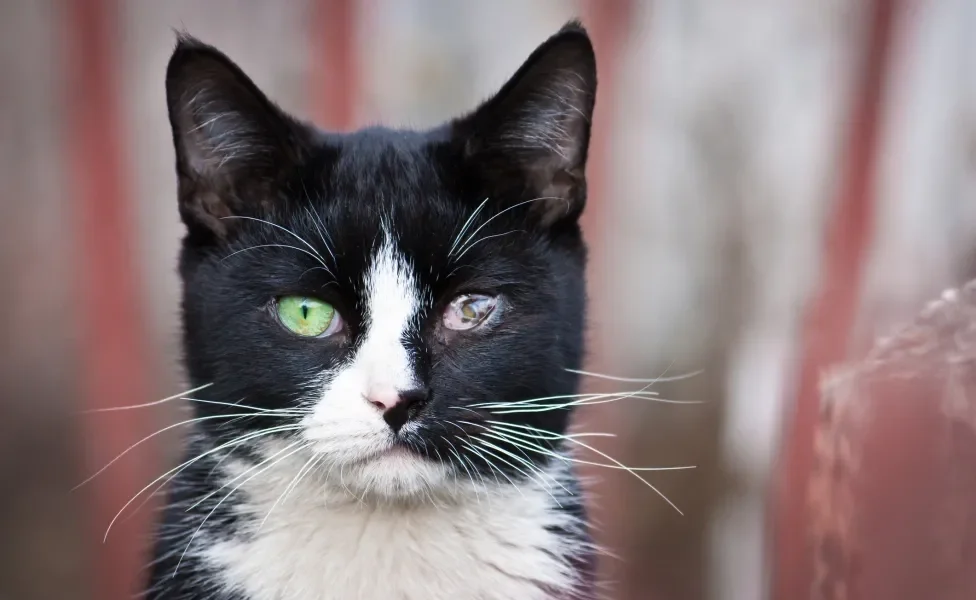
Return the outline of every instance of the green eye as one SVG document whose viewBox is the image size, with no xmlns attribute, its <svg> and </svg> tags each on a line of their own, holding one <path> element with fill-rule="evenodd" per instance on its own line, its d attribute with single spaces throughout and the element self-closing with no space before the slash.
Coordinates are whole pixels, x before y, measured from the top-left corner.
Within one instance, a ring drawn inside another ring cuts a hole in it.
<svg viewBox="0 0 976 600">
<path fill-rule="evenodd" d="M 316 299 L 302 296 L 286 296 L 278 299 L 276 306 L 277 316 L 281 323 L 289 330 L 298 335 L 305 337 L 319 337 L 337 330 L 340 320 L 337 313 L 331 305 Z"/>
</svg>

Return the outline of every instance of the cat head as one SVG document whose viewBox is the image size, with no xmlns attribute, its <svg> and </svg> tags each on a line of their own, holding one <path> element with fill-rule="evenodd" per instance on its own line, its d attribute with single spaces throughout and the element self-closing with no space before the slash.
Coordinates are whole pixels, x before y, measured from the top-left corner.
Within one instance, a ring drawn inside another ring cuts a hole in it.
<svg viewBox="0 0 976 600">
<path fill-rule="evenodd" d="M 556 435 L 564 433 L 570 413 L 565 396 L 575 393 L 583 351 L 585 250 L 578 221 L 586 200 L 585 170 L 596 85 L 595 60 L 590 40 L 579 24 L 571 23 L 540 46 L 498 93 L 470 113 L 426 132 L 373 128 L 342 135 L 323 132 L 282 112 L 225 54 L 190 37 L 181 37 L 167 69 L 166 89 L 177 160 L 179 210 L 187 229 L 182 248 L 184 350 L 188 374 L 195 385 L 210 384 L 195 405 L 203 428 L 218 441 L 251 450 L 273 443 L 318 457 L 322 473 L 341 473 L 344 489 L 392 498 L 407 498 L 465 481 L 473 485 L 504 484 L 546 467 Z"/>
</svg>

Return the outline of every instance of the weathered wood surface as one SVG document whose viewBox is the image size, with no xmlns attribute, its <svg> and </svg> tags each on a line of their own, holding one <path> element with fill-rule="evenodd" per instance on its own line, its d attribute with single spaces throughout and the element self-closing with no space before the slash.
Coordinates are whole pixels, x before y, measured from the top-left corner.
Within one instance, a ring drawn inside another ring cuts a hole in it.
<svg viewBox="0 0 976 600">
<path fill-rule="evenodd" d="M 915 321 L 873 347 L 862 361 L 827 374 L 822 381 L 822 403 L 815 444 L 815 464 L 809 489 L 810 534 L 814 552 L 815 580 L 810 597 L 817 600 L 965 600 L 976 598 L 976 281 L 959 290 L 950 290 L 922 311 Z"/>
</svg>

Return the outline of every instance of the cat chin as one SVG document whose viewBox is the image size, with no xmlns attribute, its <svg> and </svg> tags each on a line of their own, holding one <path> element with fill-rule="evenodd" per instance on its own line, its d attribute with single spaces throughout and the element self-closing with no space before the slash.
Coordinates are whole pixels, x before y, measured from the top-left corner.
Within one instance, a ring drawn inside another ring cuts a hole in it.
<svg viewBox="0 0 976 600">
<path fill-rule="evenodd" d="M 341 481 L 333 475 L 331 483 L 333 487 L 337 486 L 363 500 L 390 502 L 430 501 L 432 494 L 438 497 L 446 497 L 452 495 L 452 491 L 457 489 L 457 480 L 448 466 L 430 460 L 408 452 L 395 449 L 354 464 L 343 470 Z"/>
<path fill-rule="evenodd" d="M 289 502 L 305 502 L 322 505 L 357 503 L 378 504 L 409 504 L 437 502 L 452 503 L 461 502 L 472 494 L 473 483 L 454 473 L 451 466 L 436 462 L 401 448 L 387 444 L 355 457 L 352 453 L 323 452 L 310 446 L 287 456 L 281 454 L 287 445 L 279 441 L 264 443 L 257 453 L 271 466 L 268 470 L 248 480 L 243 489 L 259 505 L 272 503 L 280 497 L 287 496 Z M 254 473 L 253 465 L 229 461 L 225 475 L 230 479 Z"/>
</svg>

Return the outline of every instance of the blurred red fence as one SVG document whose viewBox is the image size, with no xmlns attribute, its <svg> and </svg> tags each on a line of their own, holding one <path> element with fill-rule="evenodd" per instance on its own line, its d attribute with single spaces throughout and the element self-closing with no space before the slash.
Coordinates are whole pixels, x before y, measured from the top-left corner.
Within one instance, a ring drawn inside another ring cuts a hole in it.
<svg viewBox="0 0 976 600">
<path fill-rule="evenodd" d="M 786 425 L 778 481 L 771 500 L 772 597 L 776 600 L 832 599 L 869 600 L 951 600 L 976 597 L 976 531 L 969 513 L 976 504 L 975 408 L 967 393 L 976 382 L 969 335 L 976 295 L 971 290 L 932 309 L 895 344 L 873 350 L 870 361 L 823 384 L 824 373 L 849 359 L 865 257 L 872 232 L 875 173 L 895 25 L 906 5 L 892 0 L 872 0 L 863 38 L 863 63 L 855 89 L 836 198 L 826 230 L 819 289 L 811 299 L 800 353 L 795 400 Z M 66 3 L 66 98 L 72 135 L 69 162 L 77 196 L 78 288 L 84 310 L 84 407 L 97 408 L 134 404 L 146 398 L 148 363 L 140 325 L 139 276 L 132 261 L 133 207 L 126 183 L 118 87 L 119 54 L 115 47 L 120 6 L 111 0 L 74 0 Z M 103 529 L 144 480 L 157 458 L 149 443 L 95 480 L 89 490 L 93 599 L 127 599 L 140 580 L 151 510 L 117 523 L 109 542 L 102 544 Z M 313 114 L 322 125 L 341 130 L 355 126 L 359 90 L 356 49 L 358 3 L 353 0 L 317 0 L 310 24 Z M 607 193 L 605 123 L 611 121 L 616 68 L 636 2 L 591 0 L 584 5 L 600 60 L 601 86 L 590 176 L 594 200 Z M 83 440 L 90 470 L 97 470 L 149 431 L 145 414 L 122 412 L 84 422 Z M 600 252 L 599 235 L 605 235 L 600 201 L 593 201 L 584 223 L 595 252 Z"/>
</svg>

